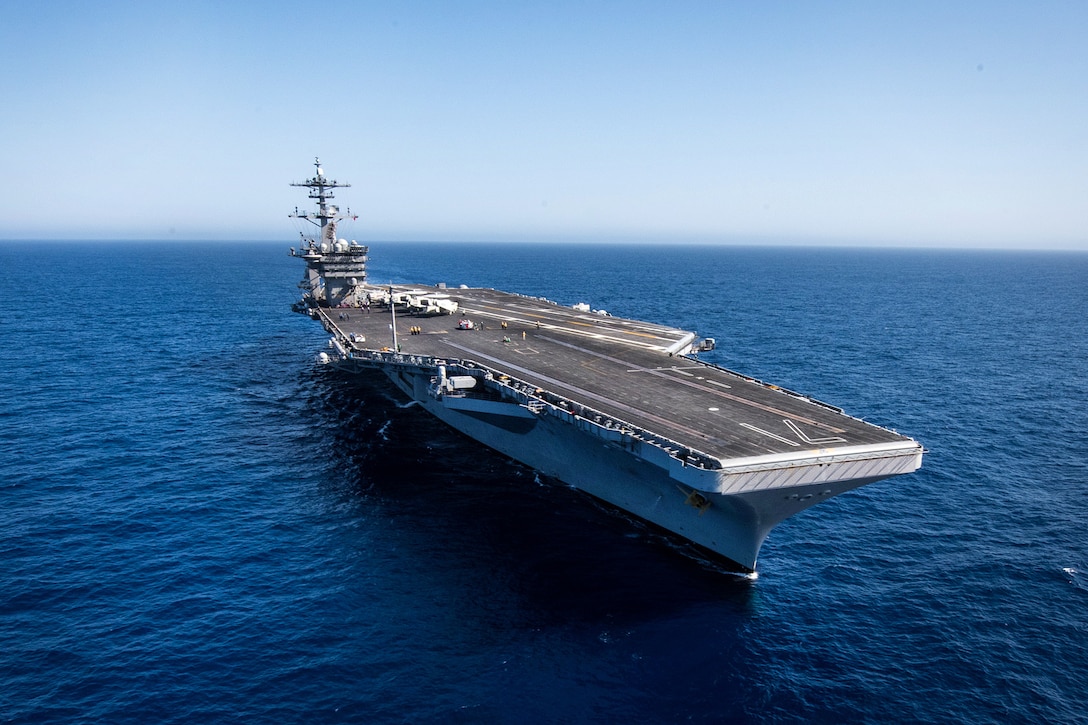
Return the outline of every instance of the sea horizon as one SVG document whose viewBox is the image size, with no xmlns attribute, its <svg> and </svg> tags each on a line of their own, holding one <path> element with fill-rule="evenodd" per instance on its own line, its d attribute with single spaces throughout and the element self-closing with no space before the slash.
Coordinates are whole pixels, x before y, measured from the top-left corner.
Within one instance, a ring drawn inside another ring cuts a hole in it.
<svg viewBox="0 0 1088 725">
<path fill-rule="evenodd" d="M 448 245 L 471 244 L 523 246 L 533 245 L 562 247 L 575 246 L 637 247 L 656 246 L 664 249 L 690 247 L 725 248 L 899 250 L 965 252 L 1088 253 L 1088 243 L 1072 242 L 1065 245 L 1040 246 L 1030 242 L 1017 244 L 923 243 L 906 241 L 888 242 L 857 240 L 809 240 L 801 239 L 753 240 L 647 239 L 631 239 L 620 237 L 592 238 L 540 238 L 506 239 L 497 238 L 429 239 L 416 238 L 392 239 L 362 237 L 355 240 L 364 245 Z M 17 237 L 0 238 L 0 244 L 205 244 L 276 245 L 299 246 L 299 240 L 286 236 L 282 239 L 264 238 L 233 239 L 208 235 L 189 238 L 126 236 L 89 236 L 82 237 L 42 238 Z"/>
</svg>

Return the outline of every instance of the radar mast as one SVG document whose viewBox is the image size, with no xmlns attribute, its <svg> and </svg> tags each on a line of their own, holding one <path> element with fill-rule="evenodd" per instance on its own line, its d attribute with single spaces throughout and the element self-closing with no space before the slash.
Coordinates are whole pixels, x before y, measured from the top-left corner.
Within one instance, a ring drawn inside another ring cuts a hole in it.
<svg viewBox="0 0 1088 725">
<path fill-rule="evenodd" d="M 297 251 L 291 248 L 291 255 L 302 257 L 307 263 L 306 275 L 299 286 L 303 291 L 302 308 L 319 306 L 330 307 L 353 306 L 359 303 L 358 294 L 365 283 L 368 248 L 355 242 L 337 238 L 337 222 L 347 219 L 357 219 L 348 209 L 344 214 L 333 202 L 335 189 L 351 187 L 351 185 L 326 178 L 319 159 L 315 157 L 315 175 L 303 182 L 292 182 L 291 186 L 309 188 L 309 198 L 316 202 L 316 211 L 300 210 L 297 206 L 290 217 L 306 220 L 318 228 L 316 236 L 310 237 L 300 232 L 302 247 Z"/>
<path fill-rule="evenodd" d="M 320 233 L 316 241 L 318 245 L 326 243 L 333 245 L 336 241 L 336 225 L 338 221 L 352 217 L 349 209 L 347 213 L 341 214 L 338 206 L 329 203 L 334 197 L 333 189 L 350 187 L 350 183 L 340 183 L 335 180 L 330 180 L 325 177 L 319 158 L 315 157 L 314 165 L 316 172 L 313 177 L 303 182 L 292 182 L 290 186 L 310 188 L 309 198 L 317 201 L 317 212 L 301 211 L 297 207 L 291 217 L 307 220 L 319 227 Z M 310 240 L 310 246 L 314 246 L 315 240 Z M 307 241 L 303 234 L 303 241 Z"/>
</svg>

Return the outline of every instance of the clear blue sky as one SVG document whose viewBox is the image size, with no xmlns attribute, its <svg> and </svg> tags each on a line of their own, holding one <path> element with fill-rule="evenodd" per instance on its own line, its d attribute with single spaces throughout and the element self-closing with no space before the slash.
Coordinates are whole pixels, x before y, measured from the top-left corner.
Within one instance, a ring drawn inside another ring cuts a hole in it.
<svg viewBox="0 0 1088 725">
<path fill-rule="evenodd" d="M 337 198 L 360 216 L 350 234 L 364 240 L 538 240 L 791 242 L 1066 248 L 1088 249 L 1088 2 L 561 2 L 30 2 L 0 0 L 0 238 L 295 239 L 295 227 L 286 214 L 305 198 L 287 183 L 311 175 L 313 156 L 320 156 L 329 176 L 354 184 Z"/>
</svg>

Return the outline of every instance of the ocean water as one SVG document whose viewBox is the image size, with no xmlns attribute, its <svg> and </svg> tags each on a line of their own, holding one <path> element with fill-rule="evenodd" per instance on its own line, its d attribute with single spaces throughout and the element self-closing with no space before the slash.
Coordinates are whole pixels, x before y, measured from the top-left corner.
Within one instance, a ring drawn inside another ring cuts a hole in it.
<svg viewBox="0 0 1088 725">
<path fill-rule="evenodd" d="M 766 540 L 755 580 L 726 575 L 628 517 L 478 446 L 373 386 L 314 364 L 326 338 L 319 326 L 289 310 L 302 269 L 281 244 L 2 243 L 0 252 L 0 580 L 0 723 L 373 722 L 377 723 L 1088 722 L 1088 254 L 724 247 L 372 243 L 372 280 L 493 286 L 688 328 L 717 339 L 716 363 L 808 394 L 921 440 L 929 451 L 921 471 L 834 498 L 783 523 Z"/>
</svg>

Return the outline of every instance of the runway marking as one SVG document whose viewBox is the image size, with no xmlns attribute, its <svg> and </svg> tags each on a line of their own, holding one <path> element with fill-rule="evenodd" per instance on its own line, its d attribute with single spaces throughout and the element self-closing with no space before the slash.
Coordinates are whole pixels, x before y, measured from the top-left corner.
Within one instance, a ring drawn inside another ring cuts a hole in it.
<svg viewBox="0 0 1088 725">
<path fill-rule="evenodd" d="M 738 423 L 742 427 L 748 429 L 788 445 L 796 447 L 800 445 L 798 442 L 785 438 L 747 423 Z"/>
<path fill-rule="evenodd" d="M 792 420 L 784 419 L 783 422 L 790 431 L 803 443 L 811 445 L 820 445 L 829 443 L 846 442 L 846 439 L 839 437 L 811 438 L 802 431 Z M 771 438 L 778 441 L 795 447 L 800 445 L 800 443 L 775 434 L 747 423 L 739 423 L 740 426 Z"/>
<path fill-rule="evenodd" d="M 536 379 L 561 389 L 566 388 L 587 399 L 598 401 L 640 417 L 648 419 L 660 425 L 680 431 L 698 440 L 706 441 L 724 447 L 727 443 L 704 432 L 695 430 L 677 422 L 634 407 L 545 375 L 459 344 L 444 339 L 445 344 L 496 363 L 506 368 L 529 376 L 528 382 Z"/>
<path fill-rule="evenodd" d="M 737 395 L 721 391 L 712 390 L 695 381 L 683 380 L 659 371 L 647 368 L 643 368 L 639 371 L 665 378 L 675 383 L 684 385 L 755 408 L 836 433 L 845 433 L 846 431 L 807 417 L 799 415 Z M 566 347 L 577 350 L 585 354 L 601 358 L 622 365 L 626 368 L 627 362 L 614 357 L 576 346 L 570 343 L 541 335 L 541 339 Z"/>
<path fill-rule="evenodd" d="M 563 315 L 563 309 L 557 310 L 555 314 L 550 310 L 534 311 L 530 313 L 539 316 L 534 319 L 526 319 L 510 315 L 508 308 L 499 308 L 485 302 L 474 301 L 472 306 L 462 305 L 460 315 L 465 316 L 479 316 L 508 321 L 511 325 L 520 324 L 525 325 L 531 332 L 551 329 L 598 339 L 604 339 L 617 344 L 650 349 L 665 350 L 671 344 L 677 342 L 680 338 L 672 339 L 666 333 L 672 331 L 671 328 L 662 328 L 663 332 L 657 335 L 620 329 L 616 325 L 594 324 L 572 320 Z M 622 335 L 639 336 L 655 342 L 648 343 L 626 338 Z M 602 321 L 612 320 L 618 318 L 602 318 Z M 588 328 L 588 330 L 582 330 L 572 326 Z"/>
<path fill-rule="evenodd" d="M 838 437 L 810 438 L 792 421 L 787 419 L 782 422 L 788 427 L 804 442 L 808 444 L 820 444 L 840 442 L 846 442 L 846 438 Z"/>
<path fill-rule="evenodd" d="M 685 370 L 692 369 L 701 369 L 701 366 L 688 366 L 686 367 L 674 366 L 664 367 L 649 368 L 643 367 L 631 368 L 625 371 L 629 373 L 646 372 L 656 372 L 671 371 L 691 377 L 696 377 L 691 373 L 685 372 Z M 698 380 L 704 380 L 700 376 Z"/>
</svg>

